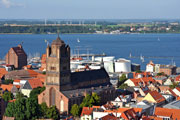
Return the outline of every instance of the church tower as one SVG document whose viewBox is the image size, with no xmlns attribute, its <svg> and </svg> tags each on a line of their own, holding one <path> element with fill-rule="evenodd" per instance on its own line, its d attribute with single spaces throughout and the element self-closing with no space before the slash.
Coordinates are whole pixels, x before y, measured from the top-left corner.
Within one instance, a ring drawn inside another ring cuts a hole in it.
<svg viewBox="0 0 180 120">
<path fill-rule="evenodd" d="M 46 49 L 47 62 L 46 69 L 46 79 L 45 84 L 47 88 L 50 87 L 56 88 L 56 90 L 60 90 L 59 91 L 71 89 L 70 85 L 71 79 L 70 62 L 70 47 L 64 43 L 64 42 L 58 35 L 57 39 L 52 42 L 51 46 L 48 45 Z"/>
</svg>

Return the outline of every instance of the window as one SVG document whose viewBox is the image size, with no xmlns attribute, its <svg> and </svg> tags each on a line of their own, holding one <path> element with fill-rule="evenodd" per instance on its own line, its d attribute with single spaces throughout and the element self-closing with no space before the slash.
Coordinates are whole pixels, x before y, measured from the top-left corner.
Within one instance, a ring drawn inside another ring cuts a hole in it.
<svg viewBox="0 0 180 120">
<path fill-rule="evenodd" d="M 56 67 L 50 67 L 50 70 L 56 70 Z"/>
<path fill-rule="evenodd" d="M 55 105 L 56 97 L 56 93 L 54 88 L 51 88 L 50 91 L 50 106 Z"/>
<path fill-rule="evenodd" d="M 64 101 L 62 99 L 60 103 L 61 107 L 60 111 L 63 112 L 64 112 Z"/>
</svg>

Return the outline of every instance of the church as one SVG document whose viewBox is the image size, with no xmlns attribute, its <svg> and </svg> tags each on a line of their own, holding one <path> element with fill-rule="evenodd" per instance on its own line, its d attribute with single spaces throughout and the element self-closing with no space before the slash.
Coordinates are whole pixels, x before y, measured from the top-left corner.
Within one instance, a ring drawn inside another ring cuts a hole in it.
<svg viewBox="0 0 180 120">
<path fill-rule="evenodd" d="M 57 39 L 52 42 L 51 46 L 48 45 L 46 49 L 46 77 L 45 84 L 46 90 L 41 93 L 38 97 L 38 101 L 40 105 L 41 103 L 45 102 L 46 103 L 48 107 L 55 105 L 57 109 L 58 109 L 60 114 L 69 114 L 71 108 L 73 104 L 81 104 L 82 101 L 84 97 L 88 94 L 97 93 L 101 98 L 101 103 L 103 104 L 110 100 L 113 100 L 116 96 L 116 91 L 114 87 L 110 84 L 110 80 L 108 75 L 105 69 L 103 68 L 102 68 L 98 70 L 91 70 L 79 72 L 71 72 L 70 67 L 70 49 L 69 45 L 66 45 L 64 41 L 58 36 Z"/>
</svg>

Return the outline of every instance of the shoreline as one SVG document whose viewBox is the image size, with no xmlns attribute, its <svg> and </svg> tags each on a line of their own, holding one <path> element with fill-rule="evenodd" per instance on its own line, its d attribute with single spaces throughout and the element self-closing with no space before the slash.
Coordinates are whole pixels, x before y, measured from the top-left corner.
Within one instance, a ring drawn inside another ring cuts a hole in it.
<svg viewBox="0 0 180 120">
<path fill-rule="evenodd" d="M 104 33 L 106 34 L 102 33 L 103 34 L 95 33 L 59 33 L 62 34 L 92 34 L 105 35 L 120 35 L 124 34 L 122 35 L 129 34 L 180 34 L 180 33 L 124 33 L 116 34 Z M 0 33 L 0 35 L 24 35 L 22 34 L 27 35 L 54 35 L 58 33 L 45 34 L 43 33 L 36 34 L 34 33 Z"/>
</svg>

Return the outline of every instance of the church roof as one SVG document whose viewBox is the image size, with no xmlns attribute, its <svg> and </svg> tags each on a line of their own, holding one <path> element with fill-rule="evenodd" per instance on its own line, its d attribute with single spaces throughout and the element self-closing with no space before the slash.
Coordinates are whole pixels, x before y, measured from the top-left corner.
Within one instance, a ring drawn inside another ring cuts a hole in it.
<svg viewBox="0 0 180 120">
<path fill-rule="evenodd" d="M 12 47 L 13 51 L 15 52 L 17 56 L 27 56 L 22 47 L 22 45 L 18 45 L 18 47 Z"/>
<path fill-rule="evenodd" d="M 57 38 L 55 39 L 57 40 L 53 40 L 52 45 L 60 45 L 65 44 L 63 40 L 59 37 L 59 34 Z"/>
<path fill-rule="evenodd" d="M 87 71 L 77 72 L 71 73 L 71 80 L 73 84 L 75 84 L 87 81 L 93 81 L 101 79 L 109 79 L 109 75 L 108 74 L 104 68 L 100 68 L 102 69 L 95 70 L 91 70 Z"/>
</svg>

